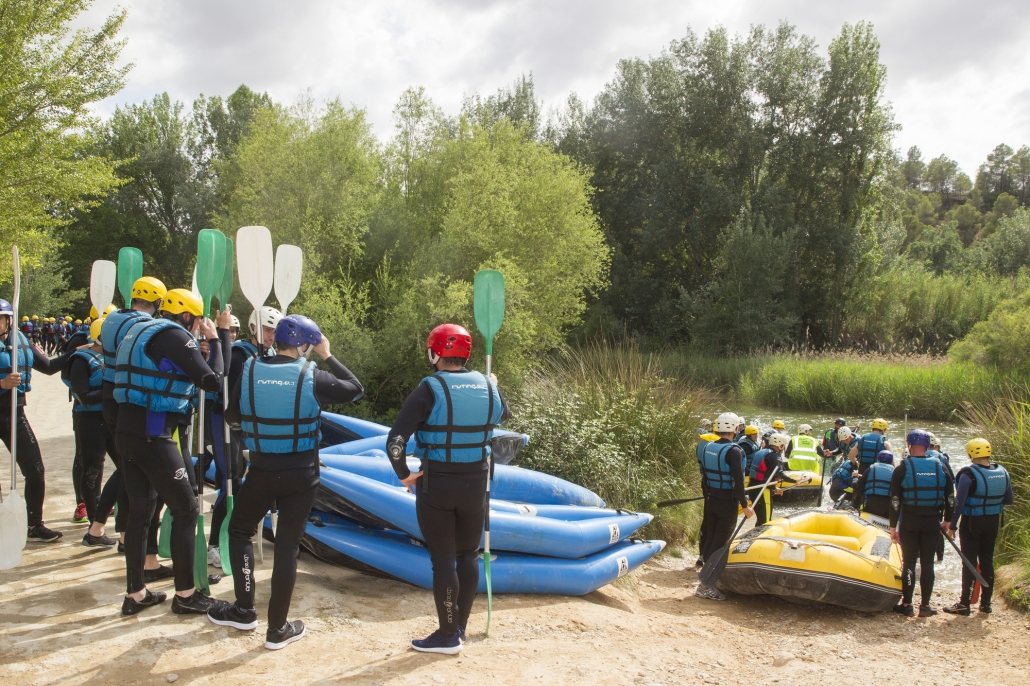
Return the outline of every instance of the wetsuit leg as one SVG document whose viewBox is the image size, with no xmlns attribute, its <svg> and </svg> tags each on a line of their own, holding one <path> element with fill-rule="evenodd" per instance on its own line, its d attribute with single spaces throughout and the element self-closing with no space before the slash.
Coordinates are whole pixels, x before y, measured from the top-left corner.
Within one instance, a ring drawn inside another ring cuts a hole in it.
<svg viewBox="0 0 1030 686">
<path fill-rule="evenodd" d="M 771 497 L 767 489 L 762 495 L 762 497 L 755 501 L 752 505 L 756 515 L 756 519 L 755 526 L 763 526 L 771 517 Z"/>
<path fill-rule="evenodd" d="M 78 436 L 78 425 L 80 413 L 72 410 L 72 419 L 74 451 L 72 469 L 72 480 L 76 504 L 85 502 L 84 500 L 81 486 L 83 478 L 83 464 L 81 459 L 80 446 L 80 442 Z"/>
<path fill-rule="evenodd" d="M 255 582 L 253 570 L 253 546 L 251 541 L 273 503 L 278 505 L 278 516 L 274 550 L 274 560 L 268 614 L 269 627 L 279 628 L 285 625 L 296 580 L 296 572 L 300 541 L 310 514 L 319 482 L 320 468 L 314 466 L 277 471 L 252 470 L 235 499 L 234 510 L 229 524 L 230 554 L 237 605 L 242 608 L 253 609 L 255 605 Z"/>
<path fill-rule="evenodd" d="M 935 516 L 924 516 L 904 514 L 899 531 L 903 561 L 903 603 L 910 604 L 914 595 L 915 581 L 915 568 L 917 561 L 920 567 L 920 591 L 923 604 L 930 604 L 935 579 L 934 564 L 940 530 L 939 521 Z"/>
<path fill-rule="evenodd" d="M 707 537 L 707 530 L 709 515 L 709 504 L 710 498 L 706 495 L 702 503 L 703 510 L 702 517 L 698 532 L 698 550 L 699 556 L 703 561 L 703 555 Z"/>
<path fill-rule="evenodd" d="M 27 513 L 27 523 L 30 528 L 42 523 L 43 505 L 45 494 L 45 470 L 38 443 L 22 407 L 18 409 L 17 422 L 17 454 L 16 461 L 24 478 L 25 486 L 24 495 Z M 10 406 L 8 405 L 0 421 L 0 439 L 10 451 Z"/>
<path fill-rule="evenodd" d="M 218 546 L 220 533 L 227 510 L 225 499 L 227 494 L 226 485 L 227 466 L 225 459 L 224 432 L 224 424 L 223 415 L 216 413 L 212 413 L 210 426 L 215 464 L 215 481 L 220 491 L 212 512 L 211 526 L 208 546 Z M 241 484 L 234 479 L 233 490 L 234 494 L 238 493 Z"/>
<path fill-rule="evenodd" d="M 431 486 L 426 493 L 424 478 L 420 479 L 416 499 L 416 511 L 420 528 L 430 554 L 433 571 L 433 591 L 441 632 L 446 635 L 454 634 L 470 614 L 479 578 L 478 554 L 485 518 L 487 472 L 464 475 L 433 473 L 430 478 Z"/>
<path fill-rule="evenodd" d="M 102 402 L 102 412 L 108 433 L 107 444 L 107 451 L 116 467 L 115 471 L 109 478 L 108 483 L 105 487 L 105 492 L 109 485 L 113 483 L 114 493 L 113 500 L 110 495 L 106 499 L 102 491 L 101 500 L 107 506 L 99 508 L 98 518 L 102 518 L 102 523 L 106 524 L 108 514 L 115 503 L 117 504 L 117 512 L 115 516 L 115 529 L 117 533 L 125 532 L 128 520 L 129 506 L 128 498 L 121 472 L 122 459 L 117 451 L 116 436 L 118 405 L 112 398 L 105 398 Z"/>
<path fill-rule="evenodd" d="M 145 552 L 144 543 L 152 526 L 150 521 L 154 514 L 155 499 L 153 494 L 159 495 L 172 513 L 171 547 L 176 591 L 185 591 L 194 588 L 193 569 L 197 521 L 199 513 L 198 503 L 187 475 L 187 470 L 178 444 L 168 437 L 141 438 L 122 433 L 117 436 L 117 446 L 122 459 L 123 480 L 129 497 L 130 511 L 126 540 L 127 593 L 135 593 L 144 587 L 142 575 Z"/>
<path fill-rule="evenodd" d="M 981 603 L 990 604 L 993 593 L 994 579 L 994 550 L 1000 523 L 1000 515 L 987 515 L 989 516 L 967 517 L 963 516 L 960 525 L 960 549 L 973 565 L 978 565 L 981 574 L 991 587 L 981 589 Z M 961 603 L 969 604 L 975 579 L 970 571 L 963 566 Z"/>
<path fill-rule="evenodd" d="M 737 523 L 738 509 L 738 502 L 731 497 L 727 498 L 721 498 L 717 496 L 712 496 L 709 502 L 709 526 L 706 538 L 706 546 L 702 553 L 704 558 L 707 562 L 713 554 L 727 543 Z"/>
<path fill-rule="evenodd" d="M 98 503 L 101 493 L 108 435 L 101 412 L 80 412 L 78 420 L 75 435 L 77 448 L 76 453 L 82 465 L 80 491 L 87 514 L 91 522 L 97 515 Z"/>
</svg>

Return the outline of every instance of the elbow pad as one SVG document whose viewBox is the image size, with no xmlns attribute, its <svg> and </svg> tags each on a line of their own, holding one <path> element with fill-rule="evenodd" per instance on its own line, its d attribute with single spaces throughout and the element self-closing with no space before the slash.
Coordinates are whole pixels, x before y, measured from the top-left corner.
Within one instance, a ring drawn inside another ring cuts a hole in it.
<svg viewBox="0 0 1030 686">
<path fill-rule="evenodd" d="M 406 442 L 402 437 L 394 435 L 387 444 L 387 452 L 392 462 L 399 462 L 405 458 L 406 450 Z"/>
</svg>

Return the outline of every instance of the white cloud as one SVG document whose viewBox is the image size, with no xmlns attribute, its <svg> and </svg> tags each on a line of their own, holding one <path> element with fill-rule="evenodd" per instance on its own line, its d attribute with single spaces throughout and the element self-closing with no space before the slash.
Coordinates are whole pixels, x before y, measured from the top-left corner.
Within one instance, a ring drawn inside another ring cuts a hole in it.
<svg viewBox="0 0 1030 686">
<path fill-rule="evenodd" d="M 572 89 L 588 100 L 611 78 L 618 58 L 655 55 L 690 26 L 699 34 L 718 23 L 742 34 L 752 24 L 788 21 L 816 39 L 823 50 L 845 21 L 869 20 L 875 24 L 889 78 L 887 94 L 903 127 L 896 140 L 899 149 L 918 144 L 928 158 L 944 152 L 957 160 L 970 176 L 992 147 L 1003 141 L 1015 147 L 1030 142 L 1030 54 L 1024 43 L 1030 19 L 1020 1 L 998 0 L 970 5 L 960 0 L 870 0 L 860 3 L 829 3 L 817 0 L 725 0 L 719 4 L 694 0 L 583 1 L 525 0 L 381 0 L 370 2 L 329 0 L 139 0 L 128 4 L 126 59 L 136 63 L 127 89 L 99 108 L 108 113 L 118 103 L 140 101 L 164 90 L 187 103 L 199 94 L 228 94 L 242 83 L 286 102 L 309 90 L 315 98 L 337 98 L 366 109 L 380 136 L 390 135 L 392 108 L 405 87 L 422 84 L 441 107 L 455 112 L 464 94 L 492 92 L 524 72 L 533 72 L 539 95 L 550 105 L 558 105 Z M 119 3 L 101 0 L 80 23 L 95 25 Z"/>
</svg>

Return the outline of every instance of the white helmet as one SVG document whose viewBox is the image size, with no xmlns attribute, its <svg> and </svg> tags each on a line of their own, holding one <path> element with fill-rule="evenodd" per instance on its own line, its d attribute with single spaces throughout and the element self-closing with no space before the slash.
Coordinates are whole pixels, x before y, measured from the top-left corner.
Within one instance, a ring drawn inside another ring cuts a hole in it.
<svg viewBox="0 0 1030 686">
<path fill-rule="evenodd" d="M 837 430 L 837 440 L 846 440 L 852 438 L 853 434 L 851 429 L 847 426 L 843 426 Z"/>
<path fill-rule="evenodd" d="M 931 432 L 927 432 L 929 435 L 929 442 L 931 447 L 935 446 L 940 447 L 940 442 L 938 438 Z"/>
<path fill-rule="evenodd" d="M 734 433 L 742 422 L 740 418 L 734 413 L 729 412 L 718 415 L 713 428 L 715 433 Z"/>
<path fill-rule="evenodd" d="M 231 323 L 230 328 L 234 328 L 239 329 L 241 328 L 241 324 L 239 320 L 236 316 L 232 315 L 231 318 Z"/>
<path fill-rule="evenodd" d="M 788 437 L 784 434 L 778 432 L 771 435 L 767 440 L 767 442 L 770 446 L 784 449 L 787 445 L 789 441 Z"/>
<path fill-rule="evenodd" d="M 807 424 L 801 424 L 799 427 L 799 433 L 804 434 L 811 435 L 813 429 L 811 425 Z"/>
<path fill-rule="evenodd" d="M 275 329 L 278 323 L 282 318 L 281 312 L 269 306 L 265 306 L 261 308 L 261 326 Z M 249 329 L 252 336 L 257 336 L 257 311 L 253 311 L 249 319 Z"/>
</svg>

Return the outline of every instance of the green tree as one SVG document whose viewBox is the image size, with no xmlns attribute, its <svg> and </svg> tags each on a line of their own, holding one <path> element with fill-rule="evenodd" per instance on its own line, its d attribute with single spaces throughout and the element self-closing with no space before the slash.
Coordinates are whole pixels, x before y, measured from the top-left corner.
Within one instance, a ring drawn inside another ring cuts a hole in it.
<svg viewBox="0 0 1030 686">
<path fill-rule="evenodd" d="M 955 181 L 959 172 L 958 163 L 943 154 L 930 161 L 922 177 L 922 181 L 930 191 L 939 195 L 943 200 L 945 205 L 949 204 L 951 192 L 955 192 Z"/>
<path fill-rule="evenodd" d="M 987 161 L 980 167 L 977 175 L 976 188 L 980 190 L 987 205 L 991 207 L 996 197 L 1002 193 L 1010 192 L 1013 188 L 1012 167 L 1012 159 L 1014 152 L 1011 147 L 1003 143 L 995 147 L 987 157 Z"/>
<path fill-rule="evenodd" d="M 114 65 L 124 43 L 117 39 L 126 14 L 120 11 L 108 17 L 97 31 L 70 29 L 72 24 L 92 3 L 88 0 L 6 0 L 0 12 L 0 202 L 0 237 L 5 245 L 16 241 L 24 251 L 27 265 L 43 268 L 42 260 L 54 246 L 49 230 L 66 222 L 98 196 L 102 196 L 118 184 L 111 159 L 80 154 L 82 138 L 79 132 L 89 124 L 90 105 L 121 90 L 128 68 Z M 10 264 L 3 260 L 0 275 L 9 278 Z"/>
<path fill-rule="evenodd" d="M 966 203 L 955 207 L 947 213 L 946 218 L 950 221 L 954 222 L 963 246 L 967 247 L 972 244 L 976 237 L 982 227 L 983 215 L 974 207 L 972 203 Z"/>
<path fill-rule="evenodd" d="M 916 145 L 909 148 L 906 161 L 901 166 L 901 171 L 905 178 L 907 187 L 913 189 L 917 190 L 921 188 L 927 171 L 927 165 L 922 159 L 922 154 L 920 150 Z"/>
</svg>

